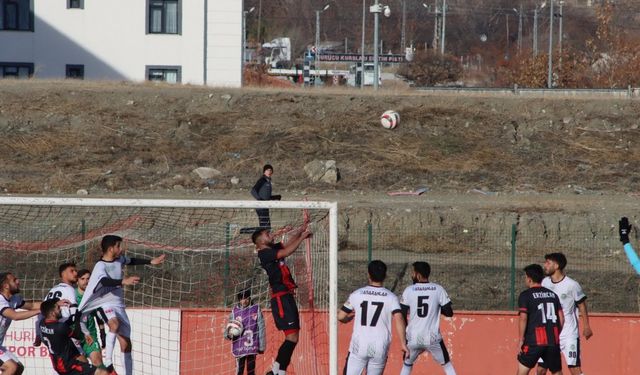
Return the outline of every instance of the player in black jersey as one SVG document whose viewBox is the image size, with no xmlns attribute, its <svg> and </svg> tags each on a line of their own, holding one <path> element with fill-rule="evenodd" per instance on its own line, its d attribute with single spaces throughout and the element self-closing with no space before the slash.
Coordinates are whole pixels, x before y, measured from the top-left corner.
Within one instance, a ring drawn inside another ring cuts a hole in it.
<svg viewBox="0 0 640 375">
<path fill-rule="evenodd" d="M 80 354 L 72 339 L 74 332 L 72 326 L 72 318 L 64 322 L 58 322 L 62 316 L 59 304 L 59 299 L 55 298 L 42 302 L 41 307 L 41 311 L 43 319 L 39 326 L 42 341 L 48 349 L 54 370 L 59 374 L 70 375 L 106 375 L 109 373 L 104 369 L 99 369 L 88 363 L 86 357 Z"/>
<path fill-rule="evenodd" d="M 517 357 L 519 362 L 517 375 L 527 375 L 536 364 L 538 359 L 542 358 L 549 371 L 554 375 L 561 375 L 561 357 L 559 337 L 564 321 L 564 317 L 559 299 L 554 292 L 541 286 L 544 275 L 542 267 L 537 264 L 532 264 L 524 268 L 525 274 L 525 284 L 529 288 L 521 293 L 518 300 L 519 315 L 520 352 Z"/>
<path fill-rule="evenodd" d="M 285 243 L 275 243 L 272 235 L 268 229 L 260 229 L 253 233 L 252 240 L 258 251 L 258 257 L 262 266 L 267 273 L 271 290 L 271 303 L 272 313 L 276 327 L 285 333 L 285 339 L 279 350 L 271 371 L 266 374 L 279 375 L 284 375 L 289 364 L 294 350 L 298 341 L 300 326 L 299 314 L 294 295 L 294 291 L 297 287 L 289 269 L 284 260 L 296 250 L 305 238 L 309 238 L 312 234 L 307 228 L 306 221 L 300 228 L 289 235 L 289 240 Z"/>
</svg>

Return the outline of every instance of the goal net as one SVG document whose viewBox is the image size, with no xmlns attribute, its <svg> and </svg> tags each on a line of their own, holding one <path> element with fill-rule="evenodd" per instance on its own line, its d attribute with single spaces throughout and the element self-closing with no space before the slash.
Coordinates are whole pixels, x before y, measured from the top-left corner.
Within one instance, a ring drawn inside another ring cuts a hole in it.
<svg viewBox="0 0 640 375">
<path fill-rule="evenodd" d="M 255 208 L 268 208 L 272 232 L 278 241 L 285 240 L 307 219 L 313 236 L 302 244 L 286 261 L 298 286 L 296 294 L 301 320 L 300 339 L 287 373 L 303 375 L 336 374 L 337 368 L 337 207 L 335 203 L 319 202 L 272 202 L 236 201 L 35 198 L 0 197 L 0 272 L 11 271 L 20 281 L 21 295 L 27 300 L 41 300 L 51 288 L 59 282 L 58 265 L 74 260 L 78 269 L 90 269 L 101 256 L 99 245 L 103 234 L 115 234 L 124 238 L 125 254 L 129 257 L 151 258 L 166 253 L 165 263 L 159 266 L 126 266 L 124 275 L 138 275 L 142 280 L 137 286 L 125 287 L 125 299 L 132 330 L 134 374 L 236 374 L 236 360 L 232 352 L 232 341 L 223 338 L 223 332 L 240 292 L 250 291 L 252 302 L 261 308 L 265 323 L 266 350 L 256 358 L 256 373 L 264 373 L 270 369 L 285 335 L 275 328 L 270 309 L 270 291 L 267 278 L 259 262 L 250 234 L 259 226 Z M 32 346 L 36 322 L 32 320 L 13 322 L 3 344 L 18 356 L 30 374 L 52 374 L 52 367 L 45 348 Z M 113 362 L 118 373 L 124 373 L 117 343 Z"/>
</svg>

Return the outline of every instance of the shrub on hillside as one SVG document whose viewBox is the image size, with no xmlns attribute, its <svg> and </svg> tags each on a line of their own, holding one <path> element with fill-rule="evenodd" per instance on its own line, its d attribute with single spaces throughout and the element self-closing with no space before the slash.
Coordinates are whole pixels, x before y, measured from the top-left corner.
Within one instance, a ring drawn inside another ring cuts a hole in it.
<svg viewBox="0 0 640 375">
<path fill-rule="evenodd" d="M 420 51 L 415 54 L 413 60 L 401 66 L 398 73 L 414 83 L 417 86 L 434 86 L 434 85 L 457 81 L 462 75 L 463 71 L 462 67 L 457 58 L 450 55 L 442 55 L 429 49 L 428 51 Z"/>
</svg>

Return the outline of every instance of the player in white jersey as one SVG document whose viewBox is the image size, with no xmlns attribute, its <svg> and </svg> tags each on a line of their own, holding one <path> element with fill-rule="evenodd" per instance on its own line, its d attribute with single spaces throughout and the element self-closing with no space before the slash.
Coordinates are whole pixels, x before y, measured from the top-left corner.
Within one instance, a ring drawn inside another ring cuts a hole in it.
<svg viewBox="0 0 640 375">
<path fill-rule="evenodd" d="M 542 280 L 542 286 L 551 290 L 557 295 L 560 300 L 564 315 L 564 325 L 560 334 L 560 347 L 570 371 L 571 375 L 579 375 L 583 374 L 581 368 L 581 357 L 580 338 L 577 309 L 582 317 L 583 329 L 583 335 L 588 340 L 593 334 L 590 327 L 586 302 L 586 296 L 578 282 L 565 275 L 564 270 L 568 261 L 563 253 L 551 253 L 545 255 L 544 271 L 547 276 Z M 548 371 L 543 362 L 538 362 L 537 375 L 543 375 Z"/>
<path fill-rule="evenodd" d="M 15 320 L 25 320 L 38 315 L 40 307 L 40 302 L 25 302 L 20 295 L 20 284 L 18 279 L 10 272 L 0 273 L 0 372 L 3 375 L 20 375 L 24 370 L 24 366 L 13 353 L 8 350 L 3 344 L 5 336 L 12 321 Z M 28 311 L 15 311 L 19 309 Z"/>
<path fill-rule="evenodd" d="M 344 375 L 361 375 L 366 368 L 367 375 L 378 375 L 383 373 L 386 364 L 388 350 L 392 340 L 391 326 L 393 321 L 405 355 L 409 352 L 406 343 L 405 330 L 406 326 L 397 296 L 389 290 L 383 287 L 383 283 L 386 277 L 387 266 L 380 260 L 375 260 L 368 264 L 368 273 L 369 285 L 353 292 L 338 313 L 338 320 L 344 324 L 355 319 Z"/>
<path fill-rule="evenodd" d="M 77 271 L 76 264 L 72 262 L 68 262 L 60 265 L 58 269 L 61 282 L 52 288 L 49 291 L 43 300 L 44 301 L 56 298 L 60 300 L 67 300 L 71 302 L 70 306 L 61 308 L 62 317 L 59 322 L 64 322 L 75 315 L 78 306 L 76 302 L 75 290 L 73 285 L 77 283 Z M 37 347 L 41 345 L 40 323 L 43 319 L 42 314 L 39 314 L 36 323 L 36 339 L 33 345 Z"/>
<path fill-rule="evenodd" d="M 106 335 L 105 355 L 103 359 L 104 365 L 111 374 L 115 374 L 112 362 L 112 357 L 116 339 L 118 340 L 124 359 L 124 364 L 126 375 L 132 375 L 133 363 L 131 353 L 132 348 L 130 337 L 131 329 L 129 320 L 125 310 L 124 294 L 123 285 L 136 285 L 140 281 L 140 277 L 136 276 L 123 277 L 123 266 L 128 265 L 142 265 L 147 264 L 158 265 L 164 262 L 165 254 L 149 259 L 129 258 L 123 255 L 124 251 L 121 246 L 123 238 L 113 235 L 105 235 L 101 242 L 102 257 L 95 265 L 91 274 L 89 282 L 78 308 L 82 315 L 80 319 L 80 325 L 85 337 L 91 335 L 85 324 L 92 311 L 97 311 L 103 321 L 107 322 L 109 329 Z"/>
<path fill-rule="evenodd" d="M 405 289 L 400 302 L 403 311 L 409 311 L 409 322 L 406 329 L 407 345 L 410 351 L 408 356 L 404 361 L 401 375 L 409 375 L 412 370 L 412 366 L 420 354 L 427 350 L 433 357 L 442 367 L 446 375 L 457 375 L 450 359 L 449 354 L 443 341 L 440 331 L 440 314 L 449 317 L 453 316 L 452 302 L 443 287 L 438 284 L 429 282 L 429 278 L 431 270 L 429 263 L 425 262 L 414 262 L 412 277 L 414 284 Z"/>
</svg>

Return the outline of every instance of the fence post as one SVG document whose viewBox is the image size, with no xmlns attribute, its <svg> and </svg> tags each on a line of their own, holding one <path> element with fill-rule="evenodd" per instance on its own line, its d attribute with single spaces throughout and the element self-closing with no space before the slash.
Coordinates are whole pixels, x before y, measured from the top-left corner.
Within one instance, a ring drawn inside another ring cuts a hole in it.
<svg viewBox="0 0 640 375">
<path fill-rule="evenodd" d="M 373 230 L 372 223 L 368 221 L 367 226 L 367 245 L 368 262 L 369 264 L 372 260 L 373 242 Z"/>
<path fill-rule="evenodd" d="M 86 265 L 87 257 L 87 247 L 85 242 L 86 238 L 86 220 L 82 218 L 81 223 L 81 235 L 82 243 L 81 248 L 82 258 L 82 262 L 85 266 Z"/>
<path fill-rule="evenodd" d="M 228 295 L 230 271 L 230 242 L 231 238 L 230 234 L 230 224 L 226 222 L 225 229 L 225 258 L 224 281 L 224 294 L 225 306 L 229 306 L 228 299 Z"/>
<path fill-rule="evenodd" d="M 510 300 L 510 309 L 515 311 L 515 289 L 516 269 L 515 271 L 516 265 L 516 243 L 517 233 L 516 224 L 512 224 L 511 233 L 511 277 Z"/>
</svg>

